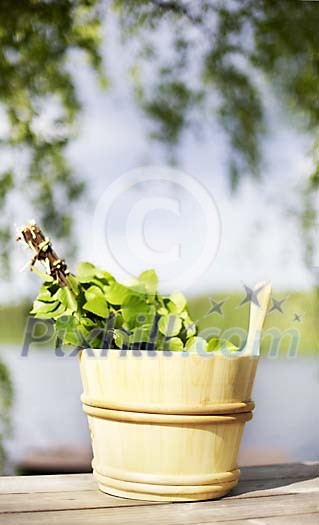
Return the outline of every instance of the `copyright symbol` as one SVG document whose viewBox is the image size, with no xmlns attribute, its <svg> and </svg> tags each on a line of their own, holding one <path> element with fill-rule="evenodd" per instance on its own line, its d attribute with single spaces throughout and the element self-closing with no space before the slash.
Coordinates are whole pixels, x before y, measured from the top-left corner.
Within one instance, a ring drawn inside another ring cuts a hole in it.
<svg viewBox="0 0 319 525">
<path fill-rule="evenodd" d="M 163 166 L 145 166 L 125 173 L 108 186 L 99 199 L 94 212 L 92 233 L 95 258 L 109 271 L 115 274 L 117 278 L 130 277 L 148 268 L 155 268 L 159 276 L 161 293 L 168 293 L 174 290 L 185 290 L 195 283 L 209 268 L 217 254 L 221 236 L 221 223 L 219 211 L 216 202 L 206 187 L 195 178 L 175 168 Z"/>
</svg>

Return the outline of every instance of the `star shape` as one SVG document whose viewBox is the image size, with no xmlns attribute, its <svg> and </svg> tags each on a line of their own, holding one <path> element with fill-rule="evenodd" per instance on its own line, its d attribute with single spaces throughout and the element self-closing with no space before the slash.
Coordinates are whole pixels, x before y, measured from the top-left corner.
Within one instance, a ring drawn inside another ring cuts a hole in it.
<svg viewBox="0 0 319 525">
<path fill-rule="evenodd" d="M 258 295 L 260 291 L 264 288 L 264 285 L 256 289 L 252 289 L 245 284 L 244 283 L 244 287 L 246 295 L 246 296 L 241 302 L 238 307 L 240 307 L 248 303 L 253 303 L 257 306 L 260 307 L 260 305 L 258 299 Z"/>
<path fill-rule="evenodd" d="M 305 314 L 303 313 L 298 314 L 294 312 L 293 313 L 294 316 L 292 322 L 297 322 L 302 324 L 301 317 Z"/>
<path fill-rule="evenodd" d="M 203 316 L 206 317 L 214 313 L 216 313 L 222 316 L 224 315 L 222 309 L 223 304 L 225 303 L 227 299 L 223 300 L 219 302 L 215 300 L 211 297 L 209 297 L 209 300 L 211 304 L 211 306 L 207 313 Z"/>
<path fill-rule="evenodd" d="M 271 299 L 272 301 L 272 305 L 268 312 L 269 313 L 273 312 L 274 311 L 278 311 L 283 314 L 284 314 L 284 312 L 282 306 L 284 302 L 288 299 L 288 296 L 280 300 L 276 300 L 276 299 L 272 297 Z"/>
<path fill-rule="evenodd" d="M 193 322 L 192 322 L 186 326 L 186 330 L 192 332 L 196 333 L 196 326 L 198 322 L 199 321 L 195 321 Z"/>
</svg>

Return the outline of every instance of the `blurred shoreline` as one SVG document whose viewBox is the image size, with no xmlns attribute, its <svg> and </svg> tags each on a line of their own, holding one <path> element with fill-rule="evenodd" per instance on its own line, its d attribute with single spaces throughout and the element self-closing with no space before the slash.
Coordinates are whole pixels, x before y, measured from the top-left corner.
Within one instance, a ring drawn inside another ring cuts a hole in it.
<svg viewBox="0 0 319 525">
<path fill-rule="evenodd" d="M 273 293 L 276 299 L 286 298 L 282 306 L 283 312 L 276 310 L 269 313 L 265 322 L 264 335 L 278 329 L 282 336 L 279 345 L 279 355 L 284 357 L 288 355 L 291 342 L 289 335 L 289 330 L 294 329 L 298 336 L 298 356 L 310 356 L 319 355 L 319 338 L 316 334 L 316 288 L 308 291 L 289 291 L 279 294 Z M 244 294 L 238 292 L 212 293 L 188 298 L 189 308 L 192 318 L 198 322 L 197 327 L 201 330 L 206 330 L 212 328 L 220 331 L 219 337 L 229 328 L 248 329 L 249 304 L 240 306 Z M 25 327 L 32 301 L 14 305 L 0 305 L 0 344 L 13 344 L 22 347 Z M 222 307 L 222 315 L 215 313 L 207 315 L 211 306 L 210 298 L 219 301 L 225 301 Z M 262 355 L 266 355 L 269 348 L 269 338 L 265 337 L 265 341 L 262 341 L 261 350 Z M 294 313 L 301 314 L 300 322 L 294 321 Z M 233 342 L 241 346 L 239 341 L 234 337 Z"/>
</svg>

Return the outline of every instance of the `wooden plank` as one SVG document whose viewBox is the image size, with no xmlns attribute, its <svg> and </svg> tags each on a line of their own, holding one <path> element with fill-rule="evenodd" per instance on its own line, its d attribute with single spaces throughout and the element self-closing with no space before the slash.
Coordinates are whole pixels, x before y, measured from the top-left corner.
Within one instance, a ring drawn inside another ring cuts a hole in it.
<svg viewBox="0 0 319 525">
<path fill-rule="evenodd" d="M 231 492 L 227 497 L 237 498 L 250 497 L 259 497 L 273 495 L 296 494 L 302 492 L 308 492 L 319 493 L 319 478 L 317 478 L 301 481 L 296 481 L 294 478 L 290 479 L 284 479 L 282 484 L 278 484 L 277 480 L 273 480 L 243 481 L 239 482 L 239 485 L 234 489 Z"/>
<path fill-rule="evenodd" d="M 3 513 L 47 511 L 58 510 L 81 509 L 119 507 L 124 506 L 129 507 L 143 505 L 157 505 L 161 503 L 125 499 L 105 494 L 98 490 L 80 491 L 75 492 L 71 491 L 61 492 L 37 493 L 23 494 L 10 494 L 0 495 L 0 517 Z"/>
<path fill-rule="evenodd" d="M 244 520 L 240 520 L 230 521 L 231 525 L 317 525 L 319 522 L 319 513 L 312 514 L 305 514 L 292 516 L 268 517 L 260 519 L 255 519 L 255 518 Z M 227 521 L 214 522 L 217 524 L 224 524 L 228 522 Z"/>
<path fill-rule="evenodd" d="M 205 524 L 225 522 L 240 520 L 252 520 L 253 524 L 264 523 L 265 518 L 289 516 L 295 517 L 319 512 L 319 501 L 310 493 L 301 493 L 296 495 L 274 496 L 259 498 L 257 503 L 256 498 L 230 499 L 197 503 L 167 504 L 162 504 L 155 506 L 149 505 L 127 508 L 123 507 L 111 508 L 73 510 L 42 512 L 33 512 L 6 514 L 1 515 L 1 525 L 47 525 L 64 523 L 82 525 L 94 524 L 123 525 L 138 525 L 156 523 L 163 525 L 169 525 L 174 524 L 178 525 Z"/>
<path fill-rule="evenodd" d="M 20 493 L 60 491 L 93 490 L 97 490 L 97 484 L 91 474 L 71 474 L 66 475 L 27 476 L 0 477 L 0 494 Z M 274 480 L 282 479 L 284 483 L 286 479 L 291 480 L 311 479 L 319 475 L 319 463 L 303 463 L 271 465 L 254 467 L 242 467 L 240 482 L 243 486 L 243 481 Z"/>
<path fill-rule="evenodd" d="M 75 475 L 67 475 L 8 477 L 0 478 L 0 523 L 22 523 L 75 523 L 104 523 L 107 516 L 107 523 L 149 523 L 153 521 L 160 523 L 224 523 L 231 520 L 233 524 L 250 523 L 256 525 L 287 523 L 299 525 L 319 522 L 318 516 L 319 490 L 319 479 L 314 477 L 318 472 L 318 463 L 297 464 L 242 468 L 242 480 L 237 488 L 228 496 L 218 501 L 183 504 L 164 504 L 138 501 L 115 497 L 99 492 L 91 474 Z"/>
<path fill-rule="evenodd" d="M 96 489 L 87 491 L 82 490 L 80 491 L 29 493 L 27 497 L 25 493 L 17 494 L 4 494 L 0 495 L 0 513 L 57 510 L 100 508 L 104 508 L 120 506 L 129 506 L 155 504 L 161 504 L 153 502 L 129 500 L 115 497 L 102 493 Z M 264 489 L 265 481 L 259 481 L 261 489 L 259 491 L 256 482 L 243 482 L 242 486 L 224 499 L 236 499 L 266 497 L 275 495 L 296 494 L 303 492 L 314 493 L 318 494 L 313 496 L 319 498 L 319 478 L 295 483 L 282 487 Z"/>
<path fill-rule="evenodd" d="M 299 463 L 277 464 L 246 467 L 241 467 L 241 480 L 283 479 L 289 478 L 290 479 L 294 478 L 299 479 L 309 479 L 319 476 L 319 462 L 301 462 Z"/>
<path fill-rule="evenodd" d="M 97 484 L 92 475 L 93 474 L 69 474 L 67 475 L 53 475 L 31 476 L 16 476 L 0 477 L 0 494 L 8 494 L 31 493 L 33 492 L 38 493 L 54 491 L 54 492 L 65 491 L 97 490 Z"/>
</svg>

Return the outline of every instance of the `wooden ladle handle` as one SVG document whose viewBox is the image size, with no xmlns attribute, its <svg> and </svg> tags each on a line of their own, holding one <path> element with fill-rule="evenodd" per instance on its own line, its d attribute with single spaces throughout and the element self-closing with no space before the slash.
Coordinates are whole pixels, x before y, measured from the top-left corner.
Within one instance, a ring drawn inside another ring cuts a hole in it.
<svg viewBox="0 0 319 525">
<path fill-rule="evenodd" d="M 244 352 L 245 355 L 259 355 L 260 347 L 261 333 L 268 307 L 271 294 L 271 284 L 268 282 L 260 282 L 255 287 L 253 296 L 251 302 L 249 326 L 247 340 Z"/>
</svg>

